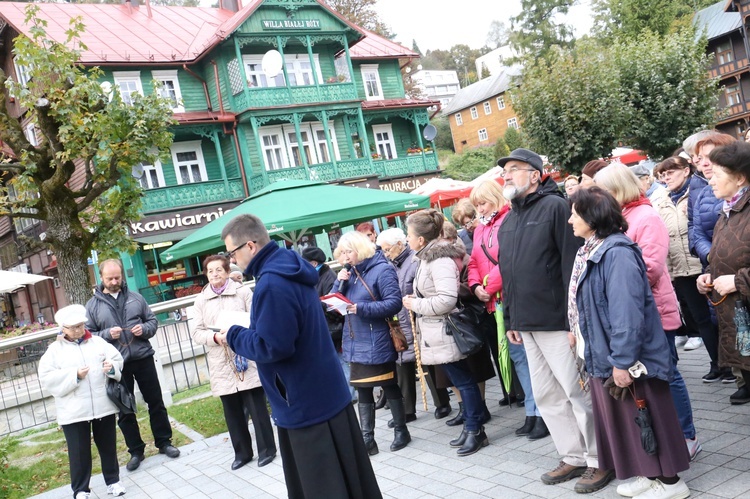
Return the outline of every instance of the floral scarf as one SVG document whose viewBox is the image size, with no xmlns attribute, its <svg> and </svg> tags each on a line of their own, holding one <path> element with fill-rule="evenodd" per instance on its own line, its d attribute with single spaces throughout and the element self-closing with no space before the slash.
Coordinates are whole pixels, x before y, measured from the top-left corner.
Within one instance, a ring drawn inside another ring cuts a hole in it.
<svg viewBox="0 0 750 499">
<path fill-rule="evenodd" d="M 586 263 L 591 254 L 601 245 L 602 240 L 594 235 L 589 238 L 582 247 L 578 249 L 574 263 L 573 269 L 569 286 L 568 303 L 568 318 L 571 331 L 576 335 L 576 348 L 578 356 L 583 358 L 583 349 L 584 345 L 583 340 L 578 324 L 578 312 L 576 298 L 577 288 L 581 277 L 586 266 Z"/>
<path fill-rule="evenodd" d="M 733 207 L 745 193 L 749 187 L 745 186 L 740 189 L 729 201 L 725 200 L 722 208 L 725 215 L 729 217 L 730 212 Z"/>
</svg>

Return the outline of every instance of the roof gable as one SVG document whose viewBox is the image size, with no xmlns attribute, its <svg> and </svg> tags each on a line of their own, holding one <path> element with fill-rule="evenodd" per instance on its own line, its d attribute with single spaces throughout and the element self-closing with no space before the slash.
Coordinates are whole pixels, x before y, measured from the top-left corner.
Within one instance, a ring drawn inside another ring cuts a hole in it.
<svg viewBox="0 0 750 499">
<path fill-rule="evenodd" d="M 722 0 L 697 12 L 693 19 L 693 23 L 697 28 L 697 36 L 702 36 L 705 31 L 708 41 L 737 30 L 742 26 L 742 21 L 740 13 L 735 11 L 727 11 L 732 5 L 731 0 Z"/>
<path fill-rule="evenodd" d="M 359 30 L 365 33 L 366 37 L 359 41 L 357 44 L 350 48 L 350 55 L 352 59 L 415 58 L 420 57 L 419 54 L 401 45 L 375 33 L 360 27 Z"/>
<path fill-rule="evenodd" d="M 448 104 L 443 111 L 443 115 L 451 114 L 479 103 L 504 92 L 514 85 L 513 80 L 519 74 L 517 68 L 506 67 L 503 71 L 496 75 L 481 80 L 458 91 Z"/>
</svg>

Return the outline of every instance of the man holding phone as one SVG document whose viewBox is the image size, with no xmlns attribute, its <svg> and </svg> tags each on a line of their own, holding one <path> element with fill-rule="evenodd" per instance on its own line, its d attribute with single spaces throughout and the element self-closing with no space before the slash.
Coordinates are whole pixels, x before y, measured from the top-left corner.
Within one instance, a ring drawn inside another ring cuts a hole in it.
<svg viewBox="0 0 750 499">
<path fill-rule="evenodd" d="M 86 304 L 88 320 L 86 325 L 89 331 L 105 339 L 118 349 L 124 358 L 124 366 L 122 370 L 122 379 L 132 394 L 136 380 L 149 409 L 150 425 L 159 452 L 173 458 L 179 457 L 180 451 L 171 444 L 172 431 L 161 393 L 161 388 L 153 357 L 155 352 L 148 340 L 155 335 L 158 325 L 157 320 L 144 298 L 139 294 L 128 289 L 124 282 L 123 264 L 117 259 L 103 260 L 98 267 L 102 283 L 95 289 L 95 294 Z M 125 467 L 130 471 L 137 469 L 144 458 L 145 444 L 141 437 L 135 414 L 119 414 L 118 423 L 132 457 Z"/>
</svg>

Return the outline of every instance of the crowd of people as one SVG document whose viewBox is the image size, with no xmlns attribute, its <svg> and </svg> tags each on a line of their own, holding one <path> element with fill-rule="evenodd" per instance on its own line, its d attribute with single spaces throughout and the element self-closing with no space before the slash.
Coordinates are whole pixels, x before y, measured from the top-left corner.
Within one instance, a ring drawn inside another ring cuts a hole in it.
<svg viewBox="0 0 750 499">
<path fill-rule="evenodd" d="M 391 452 L 398 452 L 413 441 L 407 425 L 416 419 L 417 382 L 429 385 L 437 420 L 453 413 L 449 393 L 458 401 L 458 413 L 445 424 L 462 428 L 448 444 L 460 458 L 480 451 L 490 443 L 485 427 L 493 418 L 485 400 L 485 384 L 496 378 L 503 390 L 501 404 L 525 407 L 525 418 L 514 434 L 534 440 L 550 436 L 560 457 L 559 464 L 539 477 L 545 485 L 576 479 L 575 492 L 592 494 L 619 478 L 618 495 L 646 499 L 688 498 L 689 488 L 680 475 L 701 450 L 688 391 L 678 368 L 678 349 L 706 347 L 710 361 L 703 383 L 737 383 L 730 404 L 750 403 L 750 333 L 739 333 L 734 314 L 747 310 L 750 293 L 750 145 L 715 131 L 702 131 L 687 138 L 681 148 L 652 169 L 594 160 L 560 186 L 544 172 L 541 155 L 519 148 L 497 162 L 503 169 L 504 187 L 492 180 L 481 184 L 454 208 L 451 221 L 432 208 L 408 215 L 404 229 L 392 228 L 379 232 L 368 222 L 341 236 L 333 255 L 342 268 L 335 274 L 321 249 L 307 246 L 301 255 L 273 244 L 260 218 L 245 214 L 232 219 L 221 234 L 228 252 L 207 257 L 202 264 L 209 282 L 196 299 L 192 340 L 206 347 L 212 393 L 221 399 L 234 453 L 233 471 L 249 463 L 254 456 L 247 418 L 253 418 L 259 467 L 270 463 L 278 452 L 271 421 L 275 422 L 289 497 L 382 497 L 369 458 L 380 452 L 375 436 L 375 413 L 383 405 L 390 410 Z M 92 457 L 82 450 L 93 432 L 110 494 L 122 495 L 114 445 L 116 407 L 102 392 L 108 378 L 122 381 L 131 392 L 137 381 L 147 403 L 156 446 L 171 458 L 180 454 L 174 447 L 148 340 L 156 331 L 156 320 L 138 294 L 126 290 L 120 262 L 111 259 L 100 264 L 101 285 L 87 306 L 73 305 L 57 312 L 62 335 L 39 362 L 41 383 L 58 400 L 58 417 L 68 442 L 74 498 L 88 497 Z M 126 468 L 134 471 L 143 459 L 144 446 L 133 414 L 120 413 L 118 422 L 132 457 Z M 458 340 L 452 314 L 469 310 L 478 346 L 467 353 Z M 347 303 L 343 313 L 332 310 L 319 300 L 333 292 Z M 221 326 L 225 312 L 240 312 L 248 321 Z M 254 294 L 242 282 L 242 274 L 256 279 Z"/>
</svg>

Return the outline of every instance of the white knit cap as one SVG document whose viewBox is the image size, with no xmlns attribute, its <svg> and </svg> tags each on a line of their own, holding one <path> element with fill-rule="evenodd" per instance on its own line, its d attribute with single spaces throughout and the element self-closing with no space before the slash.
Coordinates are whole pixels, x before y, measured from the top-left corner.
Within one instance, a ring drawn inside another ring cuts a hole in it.
<svg viewBox="0 0 750 499">
<path fill-rule="evenodd" d="M 62 327 L 67 326 L 72 326 L 87 322 L 86 308 L 83 305 L 75 304 L 61 308 L 55 315 L 55 320 L 58 325 Z"/>
</svg>

